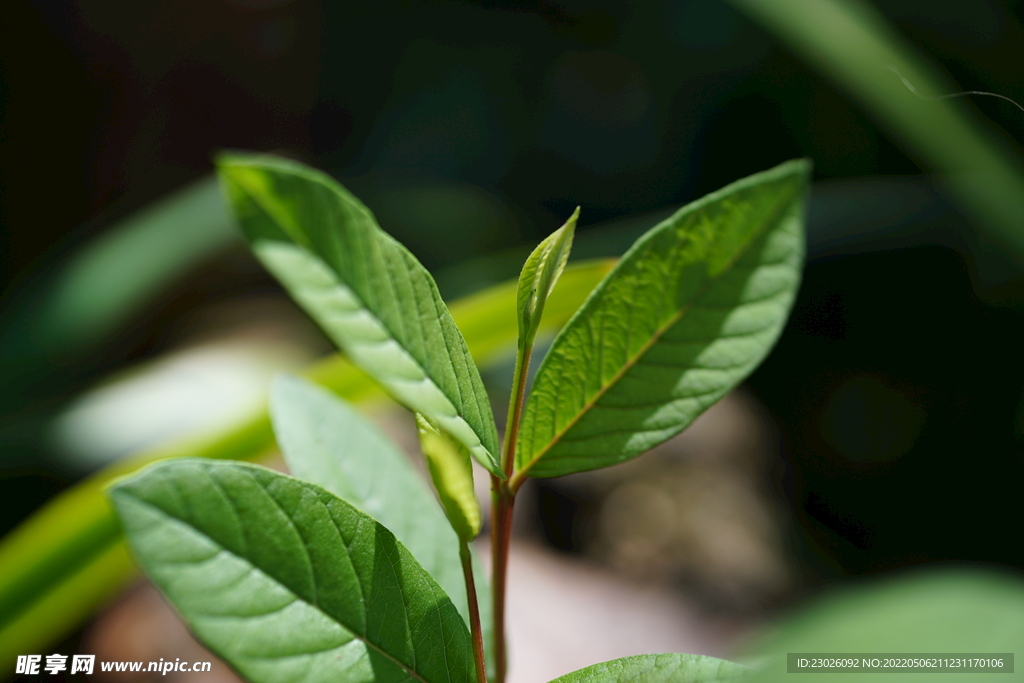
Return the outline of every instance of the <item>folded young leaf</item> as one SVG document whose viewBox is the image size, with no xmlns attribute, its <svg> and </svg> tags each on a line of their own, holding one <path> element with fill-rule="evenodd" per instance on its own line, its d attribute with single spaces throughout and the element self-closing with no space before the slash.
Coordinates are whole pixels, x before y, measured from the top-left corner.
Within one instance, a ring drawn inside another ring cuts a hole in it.
<svg viewBox="0 0 1024 683">
<path fill-rule="evenodd" d="M 750 672 L 747 668 L 735 663 L 710 657 L 686 654 L 651 654 L 623 658 L 590 666 L 554 679 L 551 683 L 713 683 L 734 680 Z"/>
<path fill-rule="evenodd" d="M 520 347 L 532 345 L 541 319 L 546 301 L 566 266 L 580 210 L 578 206 L 565 224 L 541 242 L 528 258 L 523 267 L 518 284 L 517 300 Z"/>
<path fill-rule="evenodd" d="M 427 461 L 429 472 L 442 506 L 454 530 L 464 542 L 469 542 L 479 533 L 481 525 L 480 507 L 475 495 L 472 466 L 469 454 L 462 445 L 440 429 L 437 424 L 417 412 L 416 419 L 421 449 Z"/>
<path fill-rule="evenodd" d="M 469 683 L 474 677 L 469 634 L 459 614 L 441 589 L 388 530 L 360 511 L 320 487 L 251 464 L 183 458 L 158 464 L 110 488 L 110 495 L 137 560 L 201 640 L 252 683 L 402 683 L 413 680 L 428 683 Z"/>
<path fill-rule="evenodd" d="M 270 156 L 233 154 L 220 156 L 217 167 L 228 199 L 257 257 L 350 359 L 384 386 L 399 402 L 432 418 L 467 447 L 472 455 L 491 472 L 502 476 L 496 458 L 498 440 L 488 396 L 462 336 L 440 296 L 433 278 L 409 251 L 379 228 L 370 210 L 327 175 L 294 162 Z"/>
<path fill-rule="evenodd" d="M 549 477 L 608 466 L 636 456 L 676 434 L 746 377 L 766 355 L 780 334 L 796 293 L 804 256 L 803 209 L 810 168 L 809 161 L 796 160 L 736 182 L 687 206 L 640 238 L 558 335 L 537 374 L 525 411 L 517 449 L 518 481 L 524 476 Z"/>
</svg>

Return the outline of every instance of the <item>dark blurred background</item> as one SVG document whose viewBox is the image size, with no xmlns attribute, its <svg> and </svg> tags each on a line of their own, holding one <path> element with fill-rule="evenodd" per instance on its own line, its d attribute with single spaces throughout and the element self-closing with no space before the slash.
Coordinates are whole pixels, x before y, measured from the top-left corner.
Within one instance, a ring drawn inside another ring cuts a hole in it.
<svg viewBox="0 0 1024 683">
<path fill-rule="evenodd" d="M 734 7 L 715 0 L 402 0 L 319 2 L 311 0 L 144 0 L 128 4 L 93 0 L 7 0 L 0 9 L 2 128 L 0 132 L 0 301 L 11 311 L 71 253 L 116 221 L 210 172 L 215 150 L 237 148 L 283 152 L 333 173 L 369 204 L 383 225 L 435 272 L 448 296 L 515 274 L 514 255 L 555 229 L 576 205 L 582 205 L 581 245 L 591 233 L 591 253 L 610 251 L 628 216 L 671 209 L 752 172 L 804 155 L 816 162 L 807 273 L 790 323 L 773 354 L 747 383 L 747 395 L 767 417 L 773 434 L 770 456 L 754 465 L 781 512 L 784 545 L 803 587 L 928 561 L 973 560 L 1024 568 L 1019 522 L 1024 518 L 1024 280 L 1019 269 L 952 205 L 928 169 L 837 89 Z M 177 342 L 195 310 L 278 289 L 240 247 L 228 245 L 195 265 L 140 313 L 72 362 L 57 356 L 3 388 L 0 532 L 4 532 L 86 471 L 56 456 L 45 425 L 78 391 L 121 367 L 157 356 Z M 882 0 L 875 5 L 911 43 L 963 87 L 1024 99 L 1024 8 L 1008 0 Z M 594 507 L 584 485 L 552 480 L 535 492 L 537 534 L 565 552 L 587 554 Z M 1013 155 L 1024 138 L 1024 114 L 1003 101 L 978 99 L 973 110 L 1001 127 L 998 144 Z"/>
</svg>

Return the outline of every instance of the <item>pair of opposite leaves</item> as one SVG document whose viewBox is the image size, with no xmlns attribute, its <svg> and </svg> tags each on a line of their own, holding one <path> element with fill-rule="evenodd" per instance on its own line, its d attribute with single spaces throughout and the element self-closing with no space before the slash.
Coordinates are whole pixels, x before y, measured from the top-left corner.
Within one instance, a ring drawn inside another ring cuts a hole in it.
<svg viewBox="0 0 1024 683">
<path fill-rule="evenodd" d="M 345 671 L 342 680 L 472 681 L 472 664 L 465 622 L 444 591 L 383 526 L 324 490 L 259 468 L 227 463 L 177 462 L 155 468 L 114 489 L 113 497 L 143 566 L 207 643 L 253 681 L 315 680 Z M 755 367 L 777 337 L 795 292 L 802 256 L 802 204 L 808 168 L 803 162 L 793 162 L 736 183 L 685 208 L 640 239 L 562 331 L 539 372 L 523 423 L 526 444 L 517 457 L 520 470 L 549 476 L 607 465 L 638 454 L 682 429 Z M 378 229 L 367 209 L 326 177 L 289 162 L 263 157 L 230 158 L 224 165 L 230 195 L 255 252 L 348 355 L 406 405 L 425 415 L 439 435 L 451 435 L 493 472 L 497 438 L 478 372 L 429 275 L 404 248 Z M 699 672 L 728 664 L 671 655 L 628 662 L 651 681 L 675 667 L 682 680 L 713 680 Z M 529 290 L 537 320 L 545 293 L 543 283 Z M 520 324 L 530 327 L 530 302 L 520 299 Z M 402 508 L 401 497 L 386 496 L 384 507 Z M 302 643 L 288 637 L 301 622 Z M 335 490 L 352 503 L 366 498 Z M 461 594 L 453 582 L 447 595 Z"/>
<path fill-rule="evenodd" d="M 518 476 L 556 476 L 607 466 L 640 454 L 678 432 L 743 379 L 765 357 L 785 321 L 796 290 L 803 259 L 803 206 L 810 163 L 794 160 L 742 180 L 687 206 L 637 240 L 557 337 L 537 373 L 524 411 L 515 459 Z M 272 157 L 228 155 L 220 159 L 220 175 L 233 208 L 256 255 L 355 365 L 380 382 L 396 399 L 456 439 L 490 472 L 504 479 L 498 460 L 498 437 L 487 393 L 463 338 L 441 298 L 431 276 L 409 251 L 379 228 L 369 210 L 328 176 L 293 162 Z M 530 257 L 524 270 L 519 297 L 520 339 L 531 340 L 547 297 L 568 255 L 574 218 Z"/>
</svg>

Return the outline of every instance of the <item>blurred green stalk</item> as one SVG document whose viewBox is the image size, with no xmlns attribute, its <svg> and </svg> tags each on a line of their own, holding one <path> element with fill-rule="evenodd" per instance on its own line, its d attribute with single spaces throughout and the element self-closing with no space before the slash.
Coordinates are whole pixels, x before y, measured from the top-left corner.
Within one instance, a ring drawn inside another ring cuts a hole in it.
<svg viewBox="0 0 1024 683">
<path fill-rule="evenodd" d="M 0 371 L 33 378 L 40 365 L 43 371 L 57 360 L 64 361 L 82 355 L 85 348 L 104 342 L 170 284 L 204 259 L 239 240 L 234 225 L 226 210 L 215 179 L 211 176 L 188 185 L 121 220 L 73 253 L 52 277 L 34 290 L 26 291 L 4 313 L 0 341 Z M 25 362 L 32 362 L 32 372 L 26 372 Z"/>
<path fill-rule="evenodd" d="M 937 172 L 962 210 L 989 231 L 997 247 L 1009 251 L 1018 265 L 1024 265 L 1024 169 L 1018 156 L 1005 148 L 1005 143 L 983 125 L 963 101 L 931 100 L 914 95 L 902 82 L 893 67 L 927 98 L 960 90 L 941 76 L 938 68 L 919 55 L 870 4 L 856 0 L 729 0 L 734 5 L 767 28 L 826 77 L 860 103 L 872 117 L 924 165 Z"/>
</svg>

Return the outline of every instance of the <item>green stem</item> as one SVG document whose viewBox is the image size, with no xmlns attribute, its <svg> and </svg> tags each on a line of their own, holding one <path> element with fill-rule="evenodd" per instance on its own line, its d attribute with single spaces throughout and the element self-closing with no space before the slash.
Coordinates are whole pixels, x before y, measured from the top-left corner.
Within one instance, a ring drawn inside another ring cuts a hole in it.
<svg viewBox="0 0 1024 683">
<path fill-rule="evenodd" d="M 533 347 L 532 341 L 528 346 L 520 346 L 517 352 L 509 410 L 504 437 L 502 453 L 502 466 L 507 478 L 513 475 L 515 451 L 525 396 L 526 383 Z"/>
<path fill-rule="evenodd" d="M 505 619 L 507 576 L 515 493 L 506 482 L 492 476 L 492 520 L 491 527 L 493 628 L 495 643 L 495 683 L 504 683 L 507 672 L 507 655 Z M 525 396 L 526 381 L 532 350 L 532 343 L 521 344 L 517 352 L 509 410 L 502 451 L 501 465 L 507 477 L 511 477 L 514 469 L 514 456 Z"/>
<path fill-rule="evenodd" d="M 504 482 L 492 476 L 492 485 L 494 489 L 492 504 L 492 524 L 491 539 L 492 561 L 492 608 L 495 655 L 495 676 L 494 683 L 504 683 L 507 672 L 507 643 L 505 625 L 505 612 L 508 562 L 514 497 L 507 488 Z"/>
<path fill-rule="evenodd" d="M 487 683 L 484 643 L 483 640 L 478 601 L 469 547 L 467 542 L 460 539 L 460 555 L 466 586 L 472 644 L 477 676 L 477 683 Z"/>
</svg>

